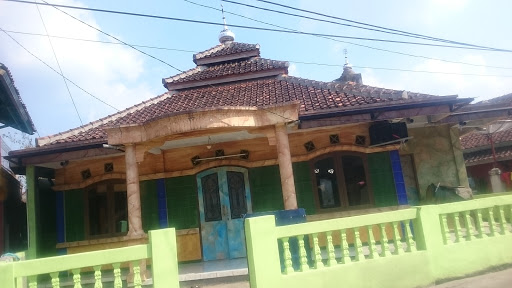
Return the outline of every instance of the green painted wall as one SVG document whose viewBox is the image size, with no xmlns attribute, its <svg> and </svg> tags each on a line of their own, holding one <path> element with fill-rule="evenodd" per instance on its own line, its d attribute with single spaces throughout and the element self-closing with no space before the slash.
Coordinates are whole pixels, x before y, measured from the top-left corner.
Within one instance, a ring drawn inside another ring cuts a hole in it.
<svg viewBox="0 0 512 288">
<path fill-rule="evenodd" d="M 312 182 L 310 169 L 309 162 L 297 162 L 293 164 L 293 168 L 295 185 L 298 204 L 298 208 L 303 208 L 306 210 L 306 214 L 309 215 L 315 214 L 316 211 L 314 195 L 312 189 Z"/>
<path fill-rule="evenodd" d="M 456 134 L 451 134 L 449 125 L 409 129 L 409 135 L 414 138 L 409 140 L 401 153 L 413 153 L 416 171 L 418 176 L 418 184 L 421 198 L 425 199 L 427 186 L 433 183 L 436 185 L 440 183 L 451 186 L 468 186 L 467 176 L 464 161 L 462 161 L 462 151 L 460 148 L 460 142 Z"/>
<path fill-rule="evenodd" d="M 173 227 L 177 229 L 198 228 L 199 226 L 199 215 L 195 175 L 190 176 L 185 176 L 165 179 L 169 227 Z M 156 217 L 156 225 L 158 225 L 158 217 Z M 154 213 L 158 213 L 156 206 Z M 156 196 L 156 185 L 155 187 L 155 198 Z"/>
<path fill-rule="evenodd" d="M 58 254 L 55 246 L 57 237 L 56 230 L 56 193 L 51 188 L 49 181 L 45 179 L 39 179 L 38 182 L 39 191 L 38 206 L 38 236 L 38 249 L 37 254 L 38 258 L 45 257 L 55 256 Z"/>
<path fill-rule="evenodd" d="M 368 154 L 368 168 L 376 207 L 397 206 L 398 204 L 390 159 L 389 152 L 376 153 Z"/>
<path fill-rule="evenodd" d="M 282 196 L 281 180 L 280 179 L 279 167 L 277 165 L 273 166 L 268 166 L 252 168 L 249 171 L 249 180 L 250 184 L 253 208 L 253 212 L 263 212 L 268 211 L 283 210 L 284 206 Z"/>
<path fill-rule="evenodd" d="M 64 191 L 65 215 L 65 228 L 66 242 L 80 241 L 85 239 L 84 207 L 83 200 L 84 202 L 84 194 L 83 190 L 77 189 L 77 190 Z"/>
<path fill-rule="evenodd" d="M 140 181 L 141 204 L 142 224 L 144 232 L 151 230 L 159 229 L 158 208 L 157 187 L 156 180 L 149 180 L 147 181 Z"/>
</svg>

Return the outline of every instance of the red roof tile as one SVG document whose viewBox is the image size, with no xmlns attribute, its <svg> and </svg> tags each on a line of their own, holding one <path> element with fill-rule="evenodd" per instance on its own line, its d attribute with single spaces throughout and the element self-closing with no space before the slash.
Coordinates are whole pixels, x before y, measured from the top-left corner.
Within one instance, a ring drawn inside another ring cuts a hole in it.
<svg viewBox="0 0 512 288">
<path fill-rule="evenodd" d="M 464 154 L 465 163 L 469 166 L 493 162 L 492 150 L 488 149 L 484 149 L 486 150 L 482 150 Z M 495 149 L 495 153 L 497 161 L 508 159 L 512 159 L 512 146 L 507 146 L 503 147 L 499 147 Z"/>
<path fill-rule="evenodd" d="M 227 63 L 223 63 L 216 65 L 210 66 L 204 69 L 197 67 L 171 77 L 165 79 L 165 82 L 169 84 L 176 83 L 182 83 L 190 81 L 196 81 L 205 80 L 213 78 L 233 75 L 277 69 L 286 69 L 288 66 L 288 62 L 271 60 L 257 57 L 257 58 Z"/>
<path fill-rule="evenodd" d="M 473 105 L 477 105 L 481 104 L 483 105 L 486 104 L 507 104 L 507 106 L 512 106 L 512 93 L 508 94 L 490 99 L 481 101 Z"/>
<path fill-rule="evenodd" d="M 490 146 L 490 144 L 487 134 L 482 134 L 474 132 L 462 136 L 460 139 L 463 149 L 471 149 L 475 148 L 480 147 Z M 495 144 L 506 142 L 512 142 L 512 129 L 506 130 L 498 132 L 492 133 L 493 140 Z"/>
<path fill-rule="evenodd" d="M 194 62 L 201 59 L 206 58 L 211 58 L 219 56 L 223 56 L 240 53 L 245 52 L 253 51 L 257 51 L 259 56 L 259 44 L 251 44 L 236 42 L 230 42 L 232 43 L 220 44 L 207 50 L 198 53 L 194 55 Z"/>
<path fill-rule="evenodd" d="M 44 145 L 67 142 L 73 142 L 105 138 L 106 134 L 101 128 L 118 125 L 141 124 L 178 112 L 189 111 L 198 109 L 242 106 L 261 107 L 296 101 L 300 102 L 300 114 L 325 110 L 344 109 L 366 106 L 385 105 L 390 102 L 417 101 L 417 99 L 404 100 L 400 99 L 396 100 L 391 97 L 393 90 L 389 90 L 363 85 L 345 84 L 335 90 L 330 83 L 311 81 L 294 77 L 285 77 L 281 79 L 262 79 L 211 86 L 207 86 L 180 91 L 175 94 L 165 94 L 148 102 L 144 105 L 140 105 L 101 119 L 82 128 L 78 128 L 56 135 L 44 137 L 49 143 Z M 372 94 L 367 91 L 379 90 L 381 94 Z M 390 97 L 381 97 L 386 94 Z"/>
</svg>

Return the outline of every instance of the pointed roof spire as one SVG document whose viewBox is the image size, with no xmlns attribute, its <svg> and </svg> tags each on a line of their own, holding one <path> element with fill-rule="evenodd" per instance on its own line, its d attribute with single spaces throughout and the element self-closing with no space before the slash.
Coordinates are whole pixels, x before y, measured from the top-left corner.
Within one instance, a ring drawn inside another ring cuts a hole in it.
<svg viewBox="0 0 512 288">
<path fill-rule="evenodd" d="M 362 79 L 362 77 L 360 73 L 355 73 L 352 69 L 352 65 L 349 63 L 347 54 L 348 54 L 347 48 L 343 50 L 343 51 L 345 55 L 345 63 L 343 66 L 343 72 L 340 78 L 339 78 L 333 81 L 336 82 L 343 82 L 341 83 L 349 82 L 357 84 L 363 84 Z"/>
<path fill-rule="evenodd" d="M 345 60 L 344 69 L 347 68 L 352 68 L 352 66 L 348 61 L 348 51 L 346 48 L 343 50 L 345 55 Z"/>
<path fill-rule="evenodd" d="M 228 44 L 234 41 L 235 37 L 235 35 L 227 26 L 224 14 L 223 6 L 221 3 L 221 8 L 223 19 L 224 25 L 224 29 L 220 32 L 219 37 L 219 42 L 222 44 Z"/>
</svg>

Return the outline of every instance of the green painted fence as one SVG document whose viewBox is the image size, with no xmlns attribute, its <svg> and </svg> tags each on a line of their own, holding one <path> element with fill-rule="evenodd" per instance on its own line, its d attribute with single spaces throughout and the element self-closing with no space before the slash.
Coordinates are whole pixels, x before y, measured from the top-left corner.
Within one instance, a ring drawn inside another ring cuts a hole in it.
<svg viewBox="0 0 512 288">
<path fill-rule="evenodd" d="M 176 246 L 176 237 L 174 228 L 149 231 L 149 243 L 144 245 L 137 245 L 128 247 L 61 256 L 6 263 L 0 263 L 0 282 L 2 288 L 21 288 L 21 279 L 28 277 L 28 287 L 38 287 L 37 278 L 41 275 L 50 275 L 52 287 L 60 287 L 59 273 L 72 271 L 73 276 L 74 288 L 80 288 L 82 280 L 80 272 L 89 269 L 94 270 L 94 287 L 102 287 L 102 269 L 113 269 L 114 281 L 114 287 L 123 287 L 120 268 L 123 263 L 128 263 L 132 265 L 134 277 L 134 287 L 141 288 L 140 260 L 150 259 L 152 263 L 152 279 L 154 288 L 179 288 Z"/>
<path fill-rule="evenodd" d="M 512 196 L 508 195 L 447 204 L 424 206 L 389 212 L 286 226 L 276 227 L 273 216 L 267 216 L 247 219 L 245 224 L 247 242 L 249 271 L 251 287 L 343 287 L 418 287 L 433 283 L 437 280 L 460 277 L 496 266 L 512 263 Z M 280 267 L 280 260 L 285 264 Z"/>
</svg>

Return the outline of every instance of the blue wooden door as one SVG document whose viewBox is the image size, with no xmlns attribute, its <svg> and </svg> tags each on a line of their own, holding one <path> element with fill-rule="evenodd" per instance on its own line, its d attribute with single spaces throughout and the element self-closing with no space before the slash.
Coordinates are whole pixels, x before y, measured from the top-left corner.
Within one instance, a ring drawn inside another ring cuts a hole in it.
<svg viewBox="0 0 512 288">
<path fill-rule="evenodd" d="M 245 239 L 242 215 L 248 213 L 252 213 L 252 208 L 248 180 L 247 170 L 242 168 L 234 167 L 224 167 L 207 170 L 197 175 L 201 226 L 202 247 L 203 257 L 204 261 L 222 259 L 228 259 L 246 257 Z"/>
</svg>

